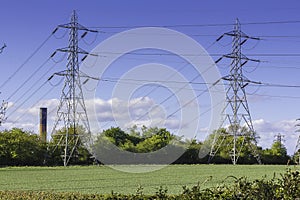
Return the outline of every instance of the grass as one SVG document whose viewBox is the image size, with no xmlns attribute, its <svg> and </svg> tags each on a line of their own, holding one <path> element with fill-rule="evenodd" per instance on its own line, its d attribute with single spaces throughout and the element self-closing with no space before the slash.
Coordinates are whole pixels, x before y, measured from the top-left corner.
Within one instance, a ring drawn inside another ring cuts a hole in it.
<svg viewBox="0 0 300 200">
<path fill-rule="evenodd" d="M 108 194 L 112 191 L 125 194 L 134 194 L 139 187 L 143 188 L 144 193 L 154 193 L 161 186 L 168 188 L 168 193 L 176 194 L 182 191 L 182 185 L 193 186 L 199 182 L 204 187 L 211 187 L 222 183 L 229 184 L 235 179 L 228 177 L 231 176 L 239 177 L 246 176 L 251 180 L 258 179 L 263 177 L 272 178 L 275 173 L 278 178 L 280 173 L 284 173 L 287 167 L 282 165 L 193 165 L 171 165 L 160 170 L 146 173 L 129 173 L 118 171 L 106 166 L 86 166 L 58 167 L 12 167 L 0 168 L 0 190 L 45 191 L 51 191 L 60 192 L 67 191 L 87 193 L 95 193 Z M 131 168 L 135 166 L 125 166 Z M 143 167 L 150 167 L 148 166 L 140 166 Z M 296 168 L 292 166 L 291 168 Z"/>
</svg>

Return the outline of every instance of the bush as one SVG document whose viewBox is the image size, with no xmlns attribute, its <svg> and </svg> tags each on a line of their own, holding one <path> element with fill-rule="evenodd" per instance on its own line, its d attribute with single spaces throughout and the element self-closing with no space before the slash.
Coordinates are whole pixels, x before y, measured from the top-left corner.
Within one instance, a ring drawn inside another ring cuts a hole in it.
<svg viewBox="0 0 300 200">
<path fill-rule="evenodd" d="M 0 166 L 22 166 L 31 165 L 29 166 L 43 165 L 46 152 L 46 144 L 41 141 L 37 135 L 30 132 L 23 131 L 22 129 L 13 128 L 13 129 L 0 132 Z"/>
</svg>

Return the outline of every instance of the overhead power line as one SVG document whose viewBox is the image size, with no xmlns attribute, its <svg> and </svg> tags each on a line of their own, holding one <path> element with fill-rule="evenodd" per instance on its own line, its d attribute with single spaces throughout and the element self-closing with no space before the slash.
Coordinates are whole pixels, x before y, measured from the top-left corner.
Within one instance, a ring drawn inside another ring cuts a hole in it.
<svg viewBox="0 0 300 200">
<path fill-rule="evenodd" d="M 132 82 L 139 82 L 158 83 L 170 83 L 187 84 L 206 85 L 215 85 L 220 84 L 224 85 L 228 85 L 230 84 L 215 82 L 216 83 L 212 83 L 193 81 L 199 76 L 197 76 L 191 81 L 185 81 L 187 82 L 182 81 L 164 80 L 157 80 L 139 79 L 123 79 L 125 78 L 120 79 L 115 77 L 106 77 L 99 79 L 100 81 L 111 82 L 127 82 L 125 83 Z M 261 87 L 276 87 L 295 88 L 300 88 L 300 85 L 296 85 L 280 84 L 274 83 L 256 82 L 252 82 L 250 81 L 247 86 L 251 86 L 251 85 L 255 86 L 259 85 Z M 246 81 L 247 83 L 247 80 L 243 80 Z M 253 83 L 255 84 L 252 84 Z"/>
<path fill-rule="evenodd" d="M 228 26 L 232 26 L 235 24 L 231 23 L 210 23 L 206 24 L 177 24 L 159 25 L 155 25 L 151 24 L 147 25 L 128 25 L 110 26 L 93 26 L 87 28 L 102 29 L 116 29 L 133 28 L 152 27 L 174 28 L 179 27 L 211 27 Z M 249 22 L 243 23 L 240 25 L 258 25 L 277 24 L 296 24 L 300 23 L 300 20 L 286 20 L 284 21 L 273 21 L 255 22 Z"/>
<path fill-rule="evenodd" d="M 18 106 L 13 110 L 15 111 L 13 111 L 7 116 L 8 118 L 19 109 L 33 96 L 39 91 L 47 84 L 48 80 L 46 81 L 35 90 Z"/>
<path fill-rule="evenodd" d="M 254 96 L 267 97 L 274 98 L 278 98 L 293 99 L 300 99 L 300 96 L 294 96 L 280 95 L 275 95 L 261 94 L 256 94 L 258 93 L 251 94 L 247 93 L 247 95 Z"/>
<path fill-rule="evenodd" d="M 201 56 L 207 56 L 207 54 L 188 53 L 184 54 L 180 54 L 178 55 L 173 53 L 163 52 L 159 53 L 159 52 L 148 53 L 138 52 L 129 52 L 125 53 L 121 52 L 93 52 L 99 56 L 105 57 L 108 55 L 128 55 L 147 56 L 196 56 L 194 57 Z M 249 56 L 262 57 L 299 57 L 300 55 L 300 53 L 255 53 L 253 54 L 248 54 Z M 211 53 L 208 55 L 213 56 L 223 56 L 223 54 L 215 53 Z"/>
<path fill-rule="evenodd" d="M 37 47 L 23 63 L 8 77 L 0 86 L 0 89 L 2 89 L 21 69 L 31 60 L 34 55 L 36 55 L 37 52 L 43 47 L 56 31 L 55 29 L 41 44 Z"/>
<path fill-rule="evenodd" d="M 50 87 L 50 89 L 46 90 L 46 92 L 42 95 L 41 96 L 37 101 L 36 99 L 36 102 L 29 107 L 32 108 L 36 106 L 39 102 L 49 94 L 50 94 L 55 87 Z M 29 113 L 27 112 L 23 112 L 23 114 L 19 115 L 17 119 L 12 122 L 12 124 L 15 124 L 21 119 Z M 21 107 L 28 99 L 23 103 L 21 105 L 21 106 L 20 106 L 16 109 L 15 110 L 15 111 L 10 114 L 10 116 L 17 111 L 19 107 Z"/>
<path fill-rule="evenodd" d="M 242 23 L 243 27 L 245 25 L 260 25 L 275 24 L 296 24 L 300 23 L 300 20 L 284 20 L 280 21 L 273 21 L 257 22 L 250 22 Z"/>
<path fill-rule="evenodd" d="M 261 83 L 261 86 L 270 87 L 274 87 L 289 88 L 300 88 L 300 85 L 292 85 L 282 84 L 268 83 Z"/>
<path fill-rule="evenodd" d="M 52 69 L 53 68 L 49 68 L 43 75 L 41 75 L 39 79 L 33 83 L 32 83 L 30 87 L 28 87 L 28 89 L 21 94 L 19 98 L 14 101 L 14 104 L 18 103 L 19 101 L 25 97 L 26 97 L 27 93 L 28 95 L 29 93 L 35 86 L 39 85 L 40 81 L 44 80 L 44 79 L 47 75 Z M 53 86 L 55 85 L 51 84 L 50 80 L 49 82 L 51 86 Z M 52 66 L 54 67 L 57 63 L 56 63 Z"/>
<path fill-rule="evenodd" d="M 292 39 L 297 38 L 295 39 L 300 38 L 300 35 L 257 35 L 254 37 L 258 37 L 262 39 L 265 38 L 274 38 L 276 39 L 281 38 Z M 219 35 L 217 34 L 199 34 L 196 33 L 192 34 L 185 34 L 192 37 L 219 37 Z M 116 34 L 121 32 L 119 31 L 105 31 L 99 30 L 98 32 L 102 34 Z M 164 35 L 168 36 L 177 35 L 176 33 L 172 34 L 172 33 L 165 34 L 155 33 L 151 33 L 154 35 Z M 123 33 L 126 34 L 132 34 L 137 35 L 142 33 Z M 148 32 L 147 34 L 149 34 Z"/>
<path fill-rule="evenodd" d="M 50 59 L 49 57 L 45 62 L 36 69 L 24 82 L 20 84 L 20 85 L 7 99 L 7 101 L 11 99 L 16 93 L 19 93 L 17 92 L 21 90 L 19 89 L 22 89 L 25 85 L 27 83 L 36 75 L 36 72 L 37 74 L 39 70 L 40 71 L 44 65 L 46 65 Z"/>
</svg>

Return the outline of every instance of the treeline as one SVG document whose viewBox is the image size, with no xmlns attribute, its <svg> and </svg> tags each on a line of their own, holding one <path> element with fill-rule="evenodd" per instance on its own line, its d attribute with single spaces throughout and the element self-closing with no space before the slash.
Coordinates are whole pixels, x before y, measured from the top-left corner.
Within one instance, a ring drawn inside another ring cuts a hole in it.
<svg viewBox="0 0 300 200">
<path fill-rule="evenodd" d="M 80 145 L 75 151 L 70 164 L 77 165 L 89 165 L 95 163 L 101 163 L 101 159 L 96 160 L 104 155 L 109 157 L 113 147 L 123 152 L 133 152 L 133 154 L 120 154 L 120 158 L 114 157 L 109 160 L 113 162 L 104 164 L 142 164 L 140 159 L 138 163 L 135 162 L 135 158 L 140 155 L 144 155 L 149 152 L 142 162 L 145 164 L 163 164 L 169 157 L 168 152 L 177 152 L 183 152 L 180 157 L 172 162 L 174 164 L 204 164 L 208 162 L 208 149 L 215 135 L 220 131 L 227 131 L 225 130 L 219 130 L 209 136 L 203 143 L 196 140 L 185 140 L 178 136 L 172 134 L 164 128 L 151 128 L 143 127 L 139 130 L 136 126 L 126 131 L 118 127 L 114 127 L 105 130 L 87 147 Z M 31 132 L 16 128 L 9 130 L 0 131 L 0 166 L 40 166 L 44 165 L 51 166 L 62 165 L 62 152 L 65 150 L 63 146 L 57 145 L 66 133 L 64 129 L 58 131 L 53 137 L 51 141 L 46 143 L 41 141 L 38 135 Z M 287 155 L 287 151 L 284 145 L 278 142 L 274 142 L 270 149 L 263 149 L 257 145 L 257 149 L 261 157 L 263 164 L 293 164 L 293 159 L 298 160 Z M 220 164 L 228 164 L 232 163 L 230 155 L 232 136 L 228 135 L 224 140 L 217 153 L 211 163 Z M 253 164 L 258 163 L 251 153 L 253 148 L 248 145 L 244 145 L 240 151 L 238 164 Z M 168 147 L 169 151 L 162 151 L 164 155 L 161 160 L 153 160 L 151 156 L 155 156 L 155 152 L 164 148 Z M 78 144 L 83 144 L 83 141 L 79 141 Z M 69 133 L 74 132 L 69 130 Z"/>
<path fill-rule="evenodd" d="M 105 130 L 100 134 L 95 142 L 95 146 L 104 146 L 108 143 L 102 141 L 108 141 L 112 143 L 122 150 L 137 153 L 146 153 L 156 151 L 168 145 L 173 151 L 184 152 L 178 159 L 173 162 L 173 164 L 204 164 L 208 163 L 209 158 L 208 154 L 216 134 L 222 132 L 226 136 L 221 140 L 223 140 L 222 144 L 219 148 L 217 153 L 212 160 L 211 163 L 220 164 L 231 164 L 232 162 L 230 155 L 233 147 L 232 141 L 234 137 L 227 132 L 231 130 L 221 129 L 216 131 L 212 134 L 203 142 L 195 140 L 184 140 L 182 138 L 172 134 L 164 128 L 151 128 L 143 127 L 140 129 L 133 127 L 126 132 L 118 127 L 116 128 L 112 128 Z M 254 147 L 260 156 L 263 164 L 293 164 L 293 160 L 294 158 L 287 155 L 287 149 L 283 144 L 275 141 L 272 145 L 270 149 L 262 149 L 262 147 L 257 146 L 253 147 L 248 144 L 254 145 L 250 139 L 256 136 L 248 137 L 251 133 L 244 128 L 241 128 L 246 137 L 243 142 L 240 136 L 238 139 L 237 144 L 244 147 L 240 149 L 239 155 L 238 164 L 257 164 L 257 159 L 252 154 Z M 110 149 L 100 148 L 105 151 L 109 154 Z M 118 161 L 129 161 L 126 159 L 116 159 Z M 110 163 L 113 164 L 129 164 L 127 163 Z M 150 157 L 153 154 L 149 154 Z M 131 159 L 129 162 L 133 162 Z M 138 163 L 133 163 L 134 164 L 140 164 Z M 96 148 L 96 153 L 98 152 Z"/>
</svg>

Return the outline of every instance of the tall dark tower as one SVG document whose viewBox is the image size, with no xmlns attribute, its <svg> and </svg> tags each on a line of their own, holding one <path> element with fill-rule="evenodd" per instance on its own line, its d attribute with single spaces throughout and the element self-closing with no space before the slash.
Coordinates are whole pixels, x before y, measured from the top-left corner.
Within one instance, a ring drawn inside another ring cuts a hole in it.
<svg viewBox="0 0 300 200">
<path fill-rule="evenodd" d="M 39 126 L 40 133 L 40 137 L 41 141 L 46 143 L 47 139 L 47 108 L 40 108 L 40 128 Z"/>
</svg>

